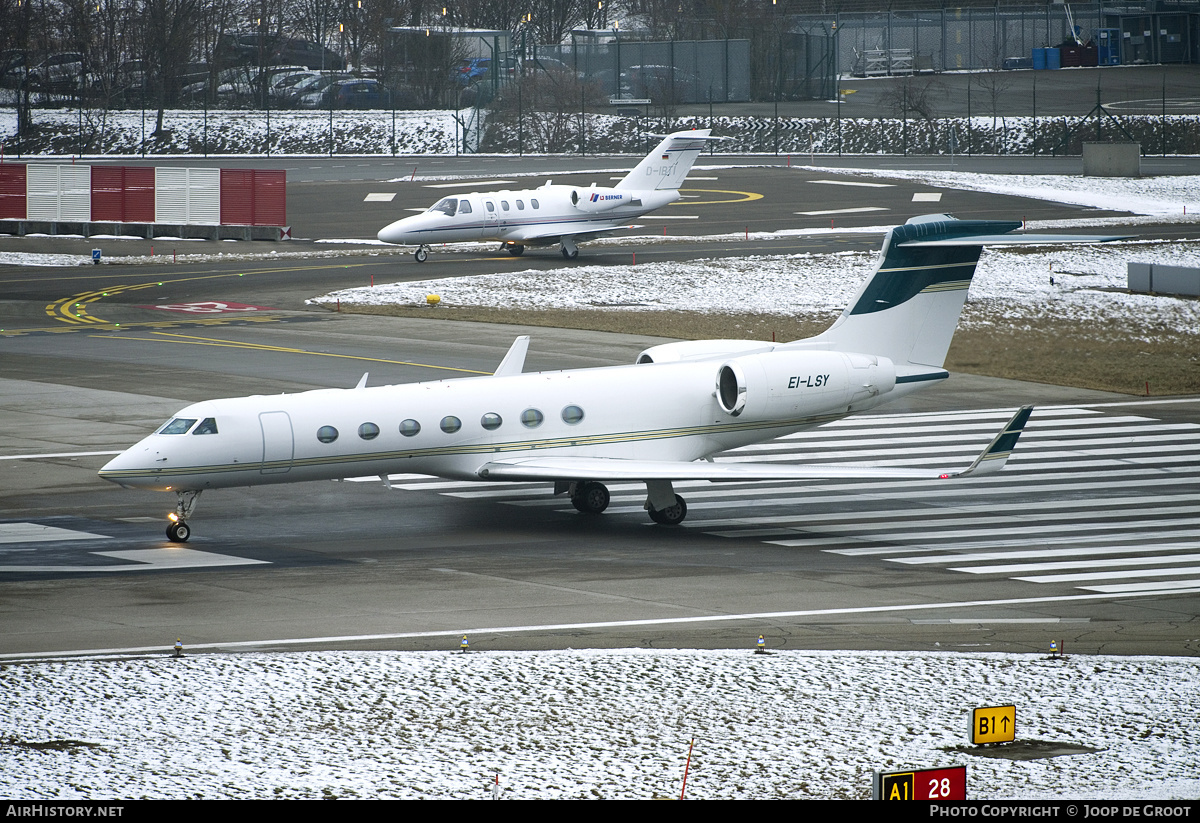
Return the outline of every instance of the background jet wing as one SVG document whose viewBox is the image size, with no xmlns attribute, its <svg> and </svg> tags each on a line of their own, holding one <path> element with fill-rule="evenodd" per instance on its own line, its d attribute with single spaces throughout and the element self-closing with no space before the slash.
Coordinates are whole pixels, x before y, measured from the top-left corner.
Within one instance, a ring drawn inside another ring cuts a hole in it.
<svg viewBox="0 0 1200 823">
<path fill-rule="evenodd" d="M 1003 468 L 1032 411 L 1033 406 L 1024 406 L 1016 413 L 968 468 L 960 470 L 933 470 L 839 464 L 793 465 L 741 463 L 681 462 L 574 456 L 517 456 L 490 461 L 478 470 L 478 476 L 485 480 L 534 481 L 581 480 L 612 481 L 687 480 L 734 481 L 860 479 L 941 479 L 994 472 Z"/>
<path fill-rule="evenodd" d="M 517 228 L 505 231 L 502 239 L 506 242 L 539 242 L 551 243 L 557 241 L 560 237 L 569 236 L 580 242 L 590 240 L 603 235 L 635 227 L 631 225 L 622 225 L 598 229 L 594 222 L 588 225 L 573 226 L 569 225 L 548 226 L 544 224 Z"/>
</svg>

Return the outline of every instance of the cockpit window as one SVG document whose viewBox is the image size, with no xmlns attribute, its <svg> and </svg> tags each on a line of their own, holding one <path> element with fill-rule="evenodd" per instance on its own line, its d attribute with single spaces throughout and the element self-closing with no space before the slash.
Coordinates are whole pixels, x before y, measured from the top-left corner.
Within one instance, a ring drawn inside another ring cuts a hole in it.
<svg viewBox="0 0 1200 823">
<path fill-rule="evenodd" d="M 430 208 L 430 211 L 439 211 L 450 217 L 454 216 L 456 212 L 458 200 L 451 197 L 442 200 Z"/>
<path fill-rule="evenodd" d="M 467 214 L 472 213 L 472 209 L 471 205 L 469 201 L 464 199 L 459 201 L 459 212 L 463 214 Z"/>
<path fill-rule="evenodd" d="M 206 418 L 198 425 L 192 433 L 194 435 L 218 434 L 217 426 L 215 418 Z"/>
<path fill-rule="evenodd" d="M 196 422 L 197 418 L 174 418 L 159 431 L 159 434 L 171 435 L 178 434 L 185 434 Z"/>
</svg>

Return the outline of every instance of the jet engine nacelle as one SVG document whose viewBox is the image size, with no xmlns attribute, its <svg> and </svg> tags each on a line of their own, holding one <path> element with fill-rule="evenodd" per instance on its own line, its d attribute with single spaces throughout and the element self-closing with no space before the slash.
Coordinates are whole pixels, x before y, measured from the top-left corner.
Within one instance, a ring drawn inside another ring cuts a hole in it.
<svg viewBox="0 0 1200 823">
<path fill-rule="evenodd" d="M 787 350 L 745 355 L 724 361 L 717 369 L 715 396 L 721 409 L 732 416 L 747 420 L 789 419 L 793 417 L 839 410 L 891 391 L 896 384 L 896 371 L 892 361 L 884 357 L 854 353 Z"/>
<path fill-rule="evenodd" d="M 587 189 L 572 189 L 570 196 L 572 205 L 583 211 L 591 213 L 597 213 L 609 211 L 619 206 L 632 204 L 636 198 L 633 192 L 611 189 L 589 188 Z"/>
</svg>

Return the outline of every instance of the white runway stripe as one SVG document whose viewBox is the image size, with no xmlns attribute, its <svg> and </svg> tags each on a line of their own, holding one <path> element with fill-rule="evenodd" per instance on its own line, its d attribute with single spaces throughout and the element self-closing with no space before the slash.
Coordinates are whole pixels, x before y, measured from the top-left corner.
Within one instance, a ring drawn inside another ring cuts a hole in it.
<svg viewBox="0 0 1200 823">
<path fill-rule="evenodd" d="M 1082 590 L 1103 593 L 1117 593 L 1144 594 L 1152 592 L 1177 593 L 1200 591 L 1200 578 L 1175 581 L 1161 581 L 1076 587 Z"/>
<path fill-rule="evenodd" d="M 1008 546 L 1018 547 L 1024 549 L 1035 543 L 1041 545 L 1095 545 L 1104 546 L 1133 539 L 1144 539 L 1144 535 L 1094 535 L 1089 537 L 1074 535 L 1051 538 L 1040 538 L 1033 540 L 1025 537 L 1008 540 L 989 537 L 990 532 L 982 532 L 979 540 L 950 543 L 939 546 L 910 544 L 906 545 L 871 546 L 838 549 L 830 552 L 850 556 L 863 556 L 897 554 L 915 551 L 930 551 L 937 550 L 946 552 L 945 563 L 957 562 L 953 553 L 961 549 L 974 552 L 985 549 L 997 549 Z M 1155 541 L 1179 538 L 1184 539 L 1195 538 L 1197 531 L 1193 527 L 1176 531 L 1154 532 Z"/>
<path fill-rule="evenodd" d="M 962 567 L 952 567 L 951 570 L 975 574 L 1015 574 L 1085 568 L 1103 568 L 1114 569 L 1120 567 L 1127 567 L 1192 562 L 1200 561 L 1200 554 L 1181 554 L 1153 557 L 1140 557 L 1099 559 L 1094 557 L 1085 560 L 1048 562 L 1044 563 L 1004 564 L 999 565 Z"/>
<path fill-rule="evenodd" d="M 1112 546 L 1087 545 L 1064 549 L 1049 549 L 997 552 L 927 555 L 899 558 L 888 558 L 889 562 L 910 565 L 981 562 L 1040 558 L 1071 557 L 1087 557 L 1092 558 L 1108 555 L 1139 553 L 1152 553 L 1200 549 L 1200 541 L 1186 541 L 1175 543 L 1157 543 L 1150 545 L 1137 545 L 1123 544 Z"/>
<path fill-rule="evenodd" d="M 1092 580 L 1097 580 L 1172 576 L 1182 574 L 1192 575 L 1200 574 L 1200 566 L 1165 569 L 1143 569 L 1118 572 L 1096 572 L 1020 577 L 1014 578 L 1027 582 L 1043 583 L 1056 582 L 1078 582 Z"/>
</svg>

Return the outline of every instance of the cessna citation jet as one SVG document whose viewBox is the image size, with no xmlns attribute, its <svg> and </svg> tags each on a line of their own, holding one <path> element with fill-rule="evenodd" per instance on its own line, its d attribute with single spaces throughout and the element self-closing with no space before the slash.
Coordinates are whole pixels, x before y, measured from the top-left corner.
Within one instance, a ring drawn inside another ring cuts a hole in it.
<svg viewBox="0 0 1200 823">
<path fill-rule="evenodd" d="M 679 342 L 649 347 L 632 365 L 522 374 L 529 337 L 519 337 L 492 376 L 367 388 L 365 374 L 355 388 L 213 400 L 188 406 L 158 430 L 105 465 L 99 476 L 126 487 L 174 492 L 179 501 L 166 534 L 172 541 L 185 542 L 191 533 L 187 521 L 202 490 L 376 475 L 386 484 L 391 473 L 419 473 L 460 480 L 548 482 L 581 512 L 601 513 L 610 502 L 605 482 L 645 482 L 649 517 L 658 524 L 680 524 L 688 508 L 671 483 L 684 480 L 736 481 L 855 478 L 939 479 L 991 473 L 1003 467 L 1032 410 L 1022 407 L 969 467 L 939 471 L 883 467 L 712 462 L 715 453 L 807 429 L 880 405 L 948 377 L 942 366 L 983 245 L 1092 242 L 1119 238 L 1014 234 L 1021 222 L 959 221 L 943 214 L 915 218 L 888 231 L 876 269 L 838 320 L 817 337 L 784 344 L 729 339 Z"/>
<path fill-rule="evenodd" d="M 475 193 L 446 197 L 420 214 L 391 223 L 377 233 L 381 242 L 418 246 L 413 257 L 418 262 L 426 261 L 430 244 L 469 241 L 499 241 L 509 254 L 520 257 L 527 246 L 560 245 L 563 257 L 572 260 L 578 256 L 577 243 L 592 240 L 601 235 L 629 227 L 630 221 L 680 199 L 679 189 L 695 161 L 710 137 L 710 129 L 676 132 L 668 136 L 613 188 L 577 187 L 547 183 L 537 189 Z"/>
</svg>

